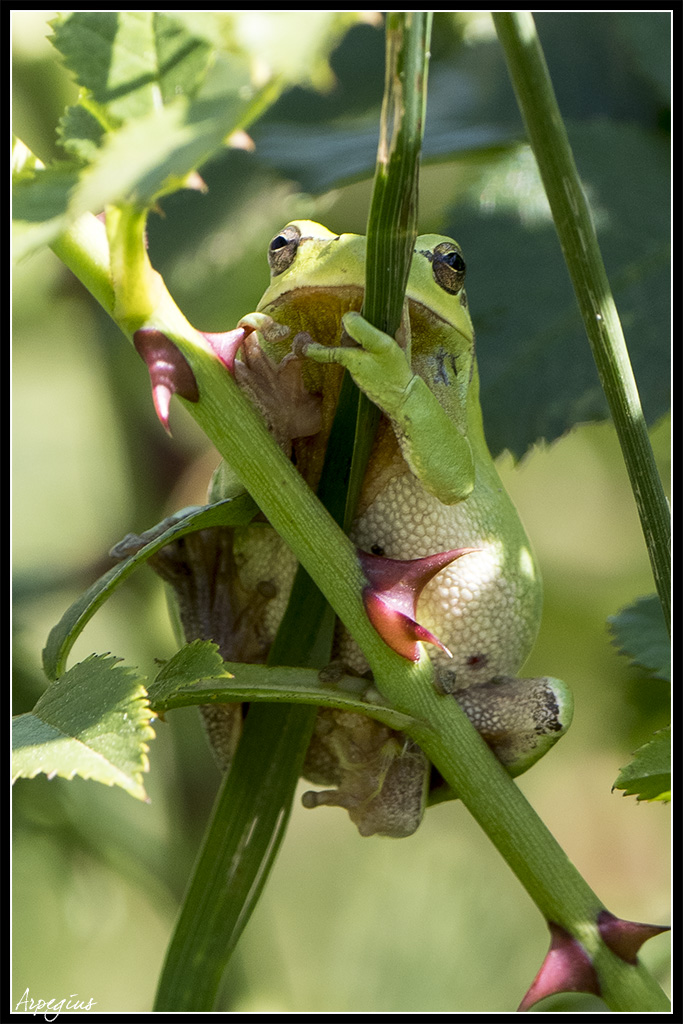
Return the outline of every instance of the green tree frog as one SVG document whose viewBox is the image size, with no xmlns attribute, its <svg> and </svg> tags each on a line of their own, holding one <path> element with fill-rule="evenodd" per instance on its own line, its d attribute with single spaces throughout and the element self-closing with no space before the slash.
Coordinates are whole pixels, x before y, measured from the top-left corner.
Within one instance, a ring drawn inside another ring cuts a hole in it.
<svg viewBox="0 0 683 1024">
<path fill-rule="evenodd" d="M 361 550 L 386 559 L 414 560 L 452 549 L 469 549 L 436 574 L 423 590 L 417 606 L 417 620 L 443 644 L 429 647 L 440 689 L 456 698 L 502 762 L 516 775 L 538 759 L 568 727 L 572 706 L 567 688 L 555 678 L 519 679 L 515 677 L 535 641 L 541 613 L 541 583 L 534 556 L 515 507 L 503 487 L 485 442 L 473 332 L 464 288 L 465 264 L 459 245 L 440 235 L 421 235 L 416 242 L 400 330 L 395 340 L 371 326 L 360 314 L 365 280 L 365 237 L 351 234 L 336 235 L 314 222 L 298 221 L 289 224 L 271 241 L 268 254 L 272 279 L 255 313 L 240 322 L 250 330 L 234 367 L 236 378 L 261 409 L 273 433 L 313 488 L 317 485 L 344 369 L 383 412 L 350 537 Z M 328 802 L 346 807 L 362 834 L 409 835 L 419 824 L 431 769 L 418 747 L 369 717 L 322 710 L 305 769 L 308 779 L 337 788 L 305 796 L 308 807 Z M 267 524 L 256 522 L 234 534 L 232 551 L 234 606 L 239 608 L 244 647 L 229 652 L 237 659 L 265 655 L 283 613 L 296 568 L 295 558 Z M 335 654 L 346 669 L 363 676 L 368 667 L 359 648 L 340 624 Z M 225 470 L 217 474 L 212 497 L 227 492 Z"/>
</svg>

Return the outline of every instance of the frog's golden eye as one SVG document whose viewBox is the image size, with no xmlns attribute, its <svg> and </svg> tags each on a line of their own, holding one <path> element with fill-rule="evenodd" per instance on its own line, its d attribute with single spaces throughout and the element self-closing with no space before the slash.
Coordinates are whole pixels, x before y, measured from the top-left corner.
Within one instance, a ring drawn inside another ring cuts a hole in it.
<svg viewBox="0 0 683 1024">
<path fill-rule="evenodd" d="M 278 276 L 290 267 L 295 259 L 301 237 L 301 232 L 295 225 L 289 224 L 273 238 L 269 245 L 268 252 L 268 260 L 272 277 Z"/>
<path fill-rule="evenodd" d="M 450 294 L 457 295 L 462 289 L 465 281 L 466 265 L 459 247 L 453 242 L 444 242 L 438 244 L 431 252 L 426 253 L 432 264 L 432 270 L 435 281 L 445 291 Z"/>
</svg>

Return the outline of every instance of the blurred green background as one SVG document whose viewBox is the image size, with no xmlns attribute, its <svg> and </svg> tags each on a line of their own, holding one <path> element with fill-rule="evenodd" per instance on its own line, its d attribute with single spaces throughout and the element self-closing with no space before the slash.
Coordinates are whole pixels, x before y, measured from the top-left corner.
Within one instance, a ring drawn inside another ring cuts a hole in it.
<svg viewBox="0 0 683 1024">
<path fill-rule="evenodd" d="M 612 912 L 631 919 L 665 923 L 669 912 L 669 810 L 610 791 L 620 768 L 668 717 L 668 686 L 629 666 L 611 645 L 605 619 L 654 587 L 634 503 L 611 424 L 569 424 L 602 415 L 600 392 L 539 188 L 488 18 L 442 15 L 435 22 L 420 230 L 455 234 L 468 258 L 468 295 L 478 338 L 487 431 L 500 456 L 500 470 L 536 548 L 547 591 L 543 627 L 524 674 L 558 676 L 571 684 L 577 704 L 574 725 L 560 746 L 518 783 L 569 856 Z M 517 1006 L 549 944 L 545 924 L 511 873 L 459 802 L 432 808 L 417 835 L 402 841 L 360 838 L 342 810 L 305 811 L 297 802 L 280 858 L 226 977 L 223 1005 L 234 1012 L 504 1012 Z M 183 409 L 171 408 L 172 441 L 154 419 L 145 367 L 58 259 L 45 251 L 15 268 L 13 378 L 14 714 L 29 710 L 45 686 L 39 656 L 49 630 L 72 600 L 107 567 L 111 544 L 186 504 L 203 502 L 216 457 Z M 156 724 L 146 805 L 89 781 L 20 780 L 14 790 L 14 1007 L 28 987 L 33 998 L 94 998 L 97 1012 L 149 1010 L 165 948 L 219 780 L 195 714 L 189 709 Z M 289 219 L 305 215 L 339 231 L 363 231 L 369 203 L 383 75 L 383 37 L 376 27 L 361 25 L 351 31 L 333 58 L 337 86 L 326 96 L 294 89 L 254 128 L 255 152 L 229 151 L 202 170 L 209 193 L 177 193 L 149 223 L 150 255 L 192 323 L 204 330 L 226 330 L 255 305 L 267 282 L 266 243 Z M 539 31 L 596 214 L 663 478 L 669 481 L 668 368 L 668 71 L 668 15 L 539 14 Z M 54 126 L 76 89 L 45 38 L 50 11 L 14 13 L 14 130 L 43 160 L 57 156 Z M 77 644 L 72 660 L 109 650 L 147 673 L 175 650 L 160 583 L 145 569 L 100 611 Z M 669 940 L 663 935 L 644 947 L 642 958 L 665 984 Z M 578 995 L 560 1006 L 586 1012 L 596 1004 Z"/>
</svg>

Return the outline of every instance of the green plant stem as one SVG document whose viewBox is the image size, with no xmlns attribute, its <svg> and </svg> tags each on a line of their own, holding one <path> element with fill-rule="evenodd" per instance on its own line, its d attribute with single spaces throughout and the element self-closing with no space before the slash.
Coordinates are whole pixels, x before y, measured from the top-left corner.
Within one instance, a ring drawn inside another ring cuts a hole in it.
<svg viewBox="0 0 683 1024">
<path fill-rule="evenodd" d="M 588 203 L 578 173 L 531 12 L 497 12 L 493 17 L 531 145 L 537 161 L 600 378 L 614 422 L 639 514 L 657 590 L 668 629 L 671 615 L 670 534 L 670 517 L 668 505 L 657 469 L 620 322 L 604 266 Z"/>
<path fill-rule="evenodd" d="M 314 708 L 265 704 L 251 706 L 247 721 L 254 715 L 250 729 L 245 726 L 232 766 L 221 787 L 166 958 L 155 1004 L 155 1012 L 211 1009 L 228 960 L 253 909 L 256 893 L 261 892 L 284 835 L 292 800 L 314 720 Z M 255 863 L 261 870 L 250 870 Z"/>
<path fill-rule="evenodd" d="M 426 87 L 432 16 L 430 12 L 391 12 L 386 16 L 387 52 L 384 96 L 380 124 L 380 135 L 371 209 L 367 229 L 366 287 L 363 308 L 365 319 L 394 338 L 400 326 L 402 308 L 417 232 L 419 170 L 427 92 Z"/>
</svg>

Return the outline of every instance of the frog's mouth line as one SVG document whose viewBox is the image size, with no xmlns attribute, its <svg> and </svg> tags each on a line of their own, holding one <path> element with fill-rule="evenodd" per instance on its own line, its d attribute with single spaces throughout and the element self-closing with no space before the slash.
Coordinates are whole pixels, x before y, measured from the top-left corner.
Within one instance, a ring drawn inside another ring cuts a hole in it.
<svg viewBox="0 0 683 1024">
<path fill-rule="evenodd" d="M 316 317 L 316 307 L 321 309 L 321 316 L 325 316 L 323 309 L 332 307 L 338 315 L 347 311 L 361 311 L 364 288 L 358 285 L 338 285 L 333 287 L 312 285 L 308 285 L 293 289 L 273 298 L 266 304 L 257 306 L 258 311 L 267 313 L 276 320 L 291 325 L 291 321 L 306 318 L 308 323 Z M 417 308 L 419 319 L 425 319 L 438 328 L 452 330 L 470 345 L 474 345 L 474 332 L 467 333 L 451 320 L 443 316 L 421 300 L 412 296 L 408 289 L 406 296 L 411 307 Z M 289 310 L 287 317 L 280 321 L 277 313 L 283 306 Z M 292 312 L 297 310 L 303 304 L 301 312 L 292 316 Z"/>
</svg>

